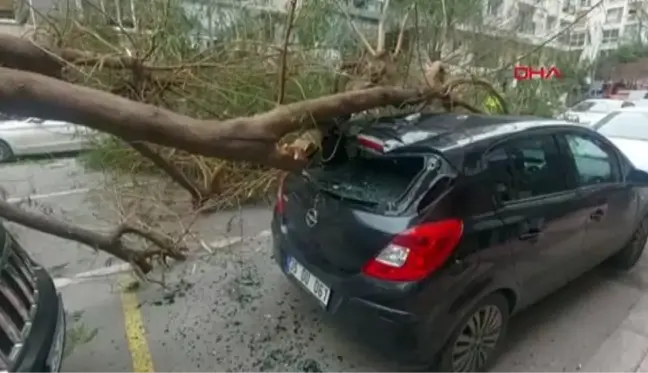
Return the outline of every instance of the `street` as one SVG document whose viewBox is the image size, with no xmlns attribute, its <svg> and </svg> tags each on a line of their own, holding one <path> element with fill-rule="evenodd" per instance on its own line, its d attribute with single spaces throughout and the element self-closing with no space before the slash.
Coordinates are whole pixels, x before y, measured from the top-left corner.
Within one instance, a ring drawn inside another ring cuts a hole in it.
<svg viewBox="0 0 648 373">
<path fill-rule="evenodd" d="M 22 228 L 15 228 L 19 239 L 36 260 L 49 269 L 63 295 L 68 315 L 68 355 L 64 362 L 63 371 L 396 371 L 399 367 L 356 341 L 333 320 L 325 316 L 313 298 L 287 280 L 272 260 L 268 230 L 271 211 L 266 207 L 254 207 L 238 211 L 216 214 L 198 225 L 200 239 L 210 244 L 211 250 L 195 248 L 188 262 L 174 264 L 165 276 L 166 289 L 155 283 L 142 284 L 134 289 L 132 280 L 116 261 L 82 246 Z M 648 370 L 648 363 L 643 360 L 648 352 L 648 260 L 645 255 L 638 266 L 627 274 L 620 275 L 598 268 L 513 319 L 510 326 L 507 346 L 494 371 L 625 371 Z M 100 174 L 87 173 L 72 158 L 52 161 L 2 165 L 0 169 L 0 183 L 14 200 L 29 196 L 51 214 L 84 226 L 105 229 L 110 226 L 111 214 L 106 213 L 106 206 L 89 198 L 102 184 Z M 229 227 L 234 220 L 237 228 Z"/>
</svg>

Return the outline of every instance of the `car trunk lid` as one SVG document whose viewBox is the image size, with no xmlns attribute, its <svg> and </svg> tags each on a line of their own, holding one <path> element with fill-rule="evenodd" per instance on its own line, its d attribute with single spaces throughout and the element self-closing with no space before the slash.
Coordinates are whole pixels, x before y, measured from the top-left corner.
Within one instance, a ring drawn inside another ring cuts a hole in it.
<svg viewBox="0 0 648 373">
<path fill-rule="evenodd" d="M 344 273 L 357 273 L 363 265 L 389 243 L 394 235 L 407 229 L 413 217 L 404 215 L 402 207 L 409 203 L 419 188 L 417 182 L 438 167 L 438 157 L 420 154 L 404 154 L 392 155 L 380 152 L 379 145 L 385 143 L 378 137 L 360 135 L 357 139 L 358 153 L 346 162 L 336 165 L 315 167 L 308 170 L 302 176 L 291 174 L 283 182 L 283 209 L 282 220 L 288 236 L 304 255 L 323 266 Z"/>
</svg>

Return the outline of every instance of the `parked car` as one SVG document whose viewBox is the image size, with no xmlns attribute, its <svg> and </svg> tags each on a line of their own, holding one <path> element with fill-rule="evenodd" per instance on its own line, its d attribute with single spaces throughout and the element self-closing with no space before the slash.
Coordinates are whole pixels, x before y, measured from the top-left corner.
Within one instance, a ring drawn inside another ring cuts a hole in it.
<svg viewBox="0 0 648 373">
<path fill-rule="evenodd" d="M 611 111 L 625 107 L 629 107 L 634 106 L 634 103 L 626 100 L 610 99 L 589 99 L 583 101 L 568 109 L 566 112 L 559 116 L 559 118 L 582 124 L 588 125 L 599 120 Z"/>
<path fill-rule="evenodd" d="M 94 132 L 85 127 L 61 121 L 45 120 L 37 118 L 5 118 L 0 123 L 0 162 L 11 160 L 16 156 L 34 155 L 54 153 L 72 152 L 86 149 L 90 144 L 89 138 Z"/>
<path fill-rule="evenodd" d="M 431 367 L 440 371 L 478 371 L 490 368 L 502 346 L 510 317 L 603 262 L 622 271 L 633 267 L 642 253 L 648 234 L 648 173 L 633 168 L 625 155 L 603 136 L 589 128 L 563 121 L 509 117 L 444 114 L 384 119 L 352 136 L 342 137 L 336 152 L 322 155 L 330 161 L 313 165 L 301 174 L 288 174 L 279 187 L 272 223 L 274 258 L 286 276 L 311 295 L 323 309 L 384 353 L 416 369 Z"/>
<path fill-rule="evenodd" d="M 27 253 L 11 235 L 0 220 L 0 246 L 2 250 L 0 260 L 0 370 L 7 372 L 60 372 L 65 340 L 65 316 L 62 299 L 56 290 L 52 279 L 43 267 L 34 262 Z"/>
<path fill-rule="evenodd" d="M 648 171 L 648 107 L 633 107 L 635 108 L 620 109 L 609 114 L 599 121 L 591 127 L 614 143 L 637 168 Z"/>
<path fill-rule="evenodd" d="M 617 95 L 628 101 L 632 101 L 633 102 L 637 100 L 640 100 L 648 98 L 648 90 L 617 90 Z"/>
</svg>

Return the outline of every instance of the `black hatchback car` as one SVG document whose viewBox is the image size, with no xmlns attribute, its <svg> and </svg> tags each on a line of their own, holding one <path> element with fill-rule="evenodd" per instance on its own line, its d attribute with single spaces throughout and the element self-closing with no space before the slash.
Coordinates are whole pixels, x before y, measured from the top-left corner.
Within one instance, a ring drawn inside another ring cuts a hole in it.
<svg viewBox="0 0 648 373">
<path fill-rule="evenodd" d="M 451 371 L 485 371 L 492 365 L 501 347 L 509 317 L 603 262 L 624 270 L 631 268 L 641 256 L 648 236 L 648 174 L 636 169 L 614 145 L 593 130 L 565 122 L 532 118 L 445 114 L 385 118 L 357 133 L 334 139 L 335 152 L 324 147 L 322 160 L 301 174 L 289 174 L 279 188 L 272 225 L 275 259 L 286 275 L 315 297 L 323 309 L 349 323 L 363 338 L 411 367 Z"/>
</svg>

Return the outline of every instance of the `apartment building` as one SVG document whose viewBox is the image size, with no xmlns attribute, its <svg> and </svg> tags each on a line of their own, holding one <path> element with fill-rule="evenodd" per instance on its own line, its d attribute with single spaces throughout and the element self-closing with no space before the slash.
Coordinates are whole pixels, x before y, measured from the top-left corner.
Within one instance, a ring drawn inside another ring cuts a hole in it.
<svg viewBox="0 0 648 373">
<path fill-rule="evenodd" d="M 647 0 L 487 0 L 485 14 L 490 18 L 506 15 L 516 24 L 513 28 L 520 38 L 526 39 L 533 44 L 539 44 L 554 36 L 559 35 L 549 45 L 562 50 L 581 51 L 583 59 L 593 59 L 602 52 L 616 49 L 623 43 L 647 39 L 648 29 Z"/>
<path fill-rule="evenodd" d="M 468 33 L 489 34 L 511 37 L 530 45 L 544 45 L 560 50 L 580 52 L 582 59 L 594 59 L 602 53 L 618 48 L 621 43 L 648 39 L 648 0 L 483 0 L 483 26 L 460 25 L 459 28 Z M 0 32 L 7 32 L 20 35 L 29 32 L 37 21 L 38 14 L 47 14 L 60 0 L 0 0 Z M 135 7 L 132 0 L 94 0 L 119 26 L 133 26 Z M 360 22 L 364 21 L 368 26 L 377 23 L 384 0 L 339 0 L 347 3 L 349 14 Z M 220 4 L 224 7 L 236 8 L 242 5 L 263 10 L 285 11 L 289 0 L 213 0 L 213 3 Z M 85 0 L 63 0 L 80 8 Z M 188 7 L 200 12 L 200 5 L 192 5 Z M 187 0 L 188 4 L 206 3 Z"/>
<path fill-rule="evenodd" d="M 602 23 L 602 30 L 601 51 L 615 50 L 622 43 L 626 43 L 640 40 L 646 42 L 648 30 L 648 15 L 646 11 L 648 8 L 648 1 L 644 0 L 607 0 L 605 7 L 605 17 Z"/>
</svg>

